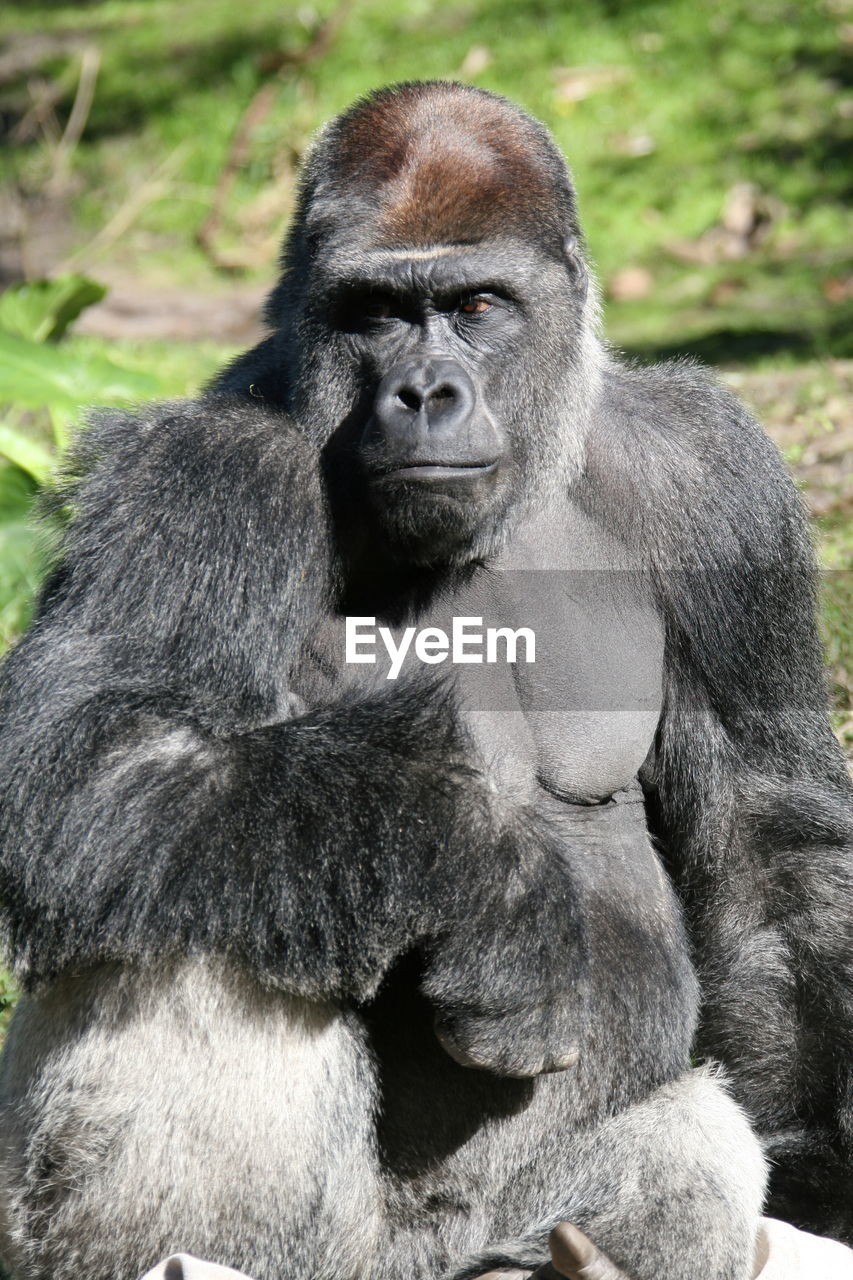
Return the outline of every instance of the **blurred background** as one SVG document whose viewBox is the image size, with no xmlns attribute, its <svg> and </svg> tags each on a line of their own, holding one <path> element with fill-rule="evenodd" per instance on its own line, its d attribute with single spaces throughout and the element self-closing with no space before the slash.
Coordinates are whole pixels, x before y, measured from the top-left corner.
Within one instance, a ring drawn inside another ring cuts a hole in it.
<svg viewBox="0 0 853 1280">
<path fill-rule="evenodd" d="M 258 313 L 290 210 L 300 159 L 320 123 L 371 87 L 406 78 L 453 77 L 507 94 L 548 124 L 573 166 L 590 246 L 603 282 L 608 335 L 616 346 L 644 362 L 686 352 L 711 362 L 758 412 L 792 464 L 817 521 L 825 584 L 823 612 L 837 731 L 853 751 L 853 662 L 850 635 L 853 529 L 853 259 L 849 199 L 853 185 L 853 0 L 394 0 L 318 0 L 307 4 L 270 0 L 23 0 L 0 11 L 0 445 L 0 648 L 12 642 L 27 620 L 43 554 L 30 509 L 86 403 L 120 403 L 195 392 L 225 359 L 259 335 Z"/>
</svg>

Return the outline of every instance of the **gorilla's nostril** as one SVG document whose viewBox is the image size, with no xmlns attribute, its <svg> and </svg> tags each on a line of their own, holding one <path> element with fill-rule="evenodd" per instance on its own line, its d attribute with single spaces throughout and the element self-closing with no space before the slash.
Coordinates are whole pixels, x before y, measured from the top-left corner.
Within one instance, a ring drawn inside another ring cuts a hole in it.
<svg viewBox="0 0 853 1280">
<path fill-rule="evenodd" d="M 456 393 L 452 386 L 446 384 L 441 386 L 431 393 L 428 398 L 429 406 L 441 409 L 456 398 Z"/>
<path fill-rule="evenodd" d="M 401 402 L 403 406 L 415 412 L 421 411 L 422 403 L 422 396 L 416 391 L 407 387 L 403 387 L 397 390 L 396 395 L 397 400 Z"/>
</svg>

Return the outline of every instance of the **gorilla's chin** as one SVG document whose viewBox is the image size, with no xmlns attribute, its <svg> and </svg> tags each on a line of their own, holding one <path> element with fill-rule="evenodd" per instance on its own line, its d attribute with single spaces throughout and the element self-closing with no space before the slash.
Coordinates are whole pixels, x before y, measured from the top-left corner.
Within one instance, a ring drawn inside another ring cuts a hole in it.
<svg viewBox="0 0 853 1280">
<path fill-rule="evenodd" d="M 492 556 L 502 544 L 507 502 L 503 490 L 494 483 L 496 467 L 467 468 L 468 475 L 460 475 L 462 468 L 430 469 L 429 477 L 415 479 L 407 472 L 389 474 L 371 484 L 372 509 L 375 531 L 393 560 L 418 565 L 425 568 L 456 567 Z"/>
</svg>

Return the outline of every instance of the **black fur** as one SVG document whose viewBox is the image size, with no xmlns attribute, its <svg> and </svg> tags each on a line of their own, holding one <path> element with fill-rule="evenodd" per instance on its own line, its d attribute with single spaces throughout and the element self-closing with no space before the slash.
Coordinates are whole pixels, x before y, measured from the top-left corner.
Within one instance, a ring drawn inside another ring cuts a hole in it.
<svg viewBox="0 0 853 1280">
<path fill-rule="evenodd" d="M 17 1280 L 133 1275 L 173 1249 L 191 1249 L 256 1274 L 419 1276 L 541 1261 L 549 1226 L 570 1216 L 638 1280 L 745 1280 L 762 1189 L 761 1162 L 745 1125 L 715 1082 L 688 1073 L 697 988 L 666 865 L 682 897 L 703 995 L 697 1049 L 721 1059 L 774 1157 L 772 1207 L 801 1224 L 851 1239 L 851 788 L 829 726 L 814 611 L 814 564 L 799 500 L 777 454 L 739 404 L 691 364 L 632 370 L 601 346 L 569 176 L 545 132 L 501 98 L 435 83 L 381 92 L 342 117 L 316 143 L 268 317 L 273 332 L 196 402 L 101 418 L 83 436 L 59 501 L 73 516 L 33 628 L 4 666 L 0 894 L 9 947 L 27 992 L 4 1054 L 0 1096 L 9 1135 L 0 1161 L 0 1252 Z M 374 615 L 393 628 L 491 611 L 502 626 L 536 625 L 542 655 L 532 676 L 466 667 L 442 678 L 407 667 L 397 685 L 344 665 L 341 615 Z M 218 1074 L 228 1060 L 228 1017 L 236 1018 L 248 1098 L 224 1119 Z M 491 212 L 475 236 L 469 192 L 480 183 Z M 268 1140 L 262 1123 L 272 1078 L 283 1099 Z M 178 1199 L 167 1224 L 158 1207 L 167 1184 Z M 146 1051 L 158 1054 L 151 1084 L 137 1073 Z M 379 411 L 396 387 L 405 410 Z"/>
<path fill-rule="evenodd" d="M 94 964 L 195 954 L 231 954 L 281 990 L 312 997 L 368 1000 L 397 958 L 416 947 L 431 954 L 428 987 L 444 1021 L 463 1040 L 466 1013 L 490 1041 L 489 1064 L 510 1070 L 533 1030 L 557 1057 L 580 1035 L 586 983 L 616 980 L 586 961 L 596 929 L 620 936 L 612 918 L 578 912 L 588 873 L 565 862 L 565 840 L 593 849 L 602 837 L 583 809 L 570 819 L 525 805 L 502 814 L 494 809 L 445 685 L 418 679 L 391 693 L 344 694 L 309 711 L 303 702 L 317 650 L 334 574 L 322 524 L 316 455 L 285 417 L 268 409 L 223 403 L 168 407 L 142 419 L 105 417 L 85 434 L 68 470 L 79 472 L 57 496 L 75 514 L 59 566 L 46 585 L 37 625 L 5 665 L 1 891 L 15 969 L 29 988 Z M 593 1085 L 597 1097 L 636 1097 L 680 1068 L 693 1022 L 692 975 L 668 938 L 657 961 L 656 930 L 630 902 L 624 917 L 652 967 L 648 973 L 648 1077 L 611 1070 Z M 501 1048 L 516 1020 L 515 1047 Z"/>
</svg>

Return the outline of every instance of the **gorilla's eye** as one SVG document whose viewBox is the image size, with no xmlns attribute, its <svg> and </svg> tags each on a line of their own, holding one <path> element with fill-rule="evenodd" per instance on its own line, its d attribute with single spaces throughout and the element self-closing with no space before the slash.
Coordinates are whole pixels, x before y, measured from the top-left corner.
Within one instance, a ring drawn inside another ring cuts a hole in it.
<svg viewBox="0 0 853 1280">
<path fill-rule="evenodd" d="M 392 315 L 394 309 L 392 299 L 386 295 L 374 295 L 366 298 L 362 306 L 363 315 L 369 319 L 385 319 Z"/>
<path fill-rule="evenodd" d="M 335 328 L 352 334 L 367 333 L 381 329 L 383 322 L 400 318 L 402 314 L 402 301 L 390 292 L 368 287 L 360 288 L 348 287 L 330 297 L 330 318 Z"/>
<path fill-rule="evenodd" d="M 475 295 L 463 299 L 459 304 L 459 310 L 468 315 L 479 315 L 483 314 L 491 309 L 493 304 L 485 297 L 481 295 Z"/>
</svg>

